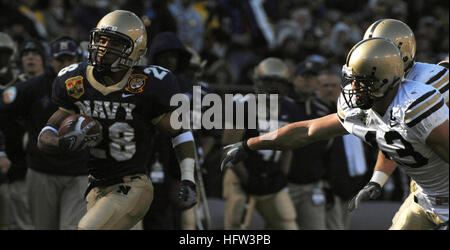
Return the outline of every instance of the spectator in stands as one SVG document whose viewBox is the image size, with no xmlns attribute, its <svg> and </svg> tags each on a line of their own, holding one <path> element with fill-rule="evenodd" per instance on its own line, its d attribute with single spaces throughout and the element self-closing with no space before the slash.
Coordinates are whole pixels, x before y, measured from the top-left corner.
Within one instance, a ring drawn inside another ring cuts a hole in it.
<svg viewBox="0 0 450 250">
<path fill-rule="evenodd" d="M 23 72 L 19 77 L 22 82 L 26 80 L 43 74 L 46 66 L 46 55 L 45 50 L 41 43 L 37 41 L 27 41 L 20 50 L 19 59 L 21 63 L 21 68 Z"/>
<path fill-rule="evenodd" d="M 181 42 L 186 46 L 192 47 L 195 51 L 201 51 L 203 44 L 203 39 L 198 39 L 204 37 L 204 25 L 201 19 L 200 15 L 194 7 L 192 0 L 174 0 L 170 6 L 170 10 L 172 14 L 175 18 L 177 22 L 177 35 Z"/>
</svg>

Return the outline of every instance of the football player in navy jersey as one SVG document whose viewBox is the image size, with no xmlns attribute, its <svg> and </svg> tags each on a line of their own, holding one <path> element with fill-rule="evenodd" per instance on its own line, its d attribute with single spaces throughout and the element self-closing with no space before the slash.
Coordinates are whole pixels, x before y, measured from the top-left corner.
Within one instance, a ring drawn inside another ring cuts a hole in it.
<svg viewBox="0 0 450 250">
<path fill-rule="evenodd" d="M 54 82 L 53 99 L 60 107 L 48 121 L 48 125 L 43 129 L 39 139 L 39 146 L 46 150 L 78 151 L 89 146 L 91 157 L 88 166 L 90 184 L 86 192 L 88 213 L 79 221 L 78 229 L 130 229 L 143 218 L 153 200 L 153 187 L 146 173 L 148 150 L 151 135 L 148 131 L 149 126 L 153 126 L 172 136 L 172 143 L 180 163 L 181 179 L 178 196 L 179 207 L 190 208 L 196 204 L 196 192 L 194 174 L 194 146 L 192 132 L 173 128 L 170 122 L 171 112 L 175 107 L 170 107 L 170 97 L 179 92 L 174 75 L 164 68 L 155 66 L 145 67 L 136 66 L 142 56 L 146 53 L 147 35 L 144 24 L 133 12 L 118 10 L 105 15 L 91 32 L 88 63 L 74 64 L 60 71 Z M 58 137 L 57 130 L 64 119 L 75 112 L 92 117 L 100 122 L 103 135 L 92 139 L 84 130 L 75 128 L 67 133 Z"/>
<path fill-rule="evenodd" d="M 259 212 L 265 221 L 267 229 L 288 230 L 298 229 L 296 218 L 296 210 L 288 192 L 286 174 L 290 164 L 291 151 L 261 150 L 252 152 L 246 160 L 225 172 L 223 182 L 223 197 L 225 201 L 225 207 L 224 226 L 226 230 L 248 229 L 255 209 Z M 299 116 L 298 108 L 293 99 L 286 97 L 290 85 L 288 67 L 281 59 L 270 57 L 260 62 L 255 68 L 253 78 L 255 91 L 258 95 L 258 102 L 260 102 L 260 94 L 266 94 L 266 106 L 258 105 L 256 113 L 256 123 L 254 128 L 249 122 L 241 129 L 224 129 L 222 143 L 226 145 L 241 140 L 268 133 L 270 129 L 268 117 L 276 119 L 279 127 L 298 120 Z M 244 107 L 245 111 L 245 118 L 252 114 L 251 107 L 241 106 L 250 103 L 249 96 L 239 97 L 234 98 L 235 108 Z M 278 98 L 278 105 L 276 110 L 272 99 L 276 94 Z"/>
<path fill-rule="evenodd" d="M 342 93 L 339 98 L 337 112 L 318 119 L 296 122 L 263 136 L 255 137 L 226 147 L 226 155 L 222 163 L 222 167 L 235 164 L 247 158 L 250 153 L 260 149 L 283 150 L 304 146 L 313 142 L 351 133 L 382 152 L 386 157 L 400 166 L 416 183 L 418 188 L 411 205 L 398 213 L 391 229 L 432 229 L 448 220 L 449 214 L 449 166 L 448 109 L 440 92 L 431 86 L 404 78 L 402 54 L 395 44 L 383 38 L 369 38 L 358 43 L 350 51 L 343 69 Z M 365 196 L 376 197 L 387 179 L 386 175 L 374 175 L 365 188 Z"/>
</svg>

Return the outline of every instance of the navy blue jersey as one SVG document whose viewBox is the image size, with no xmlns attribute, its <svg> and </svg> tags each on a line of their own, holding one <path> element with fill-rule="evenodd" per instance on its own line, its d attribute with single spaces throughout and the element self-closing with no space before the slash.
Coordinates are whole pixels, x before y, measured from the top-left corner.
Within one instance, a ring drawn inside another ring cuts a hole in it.
<svg viewBox="0 0 450 250">
<path fill-rule="evenodd" d="M 53 89 L 53 101 L 62 108 L 92 117 L 101 123 L 103 134 L 103 141 L 94 148 L 90 149 L 91 158 L 88 163 L 88 172 L 96 178 L 114 178 L 136 173 L 146 173 L 146 167 L 148 160 L 152 134 L 151 130 L 152 120 L 176 108 L 170 106 L 170 100 L 173 95 L 180 92 L 176 80 L 172 73 L 165 69 L 157 66 L 143 67 L 135 67 L 128 72 L 119 83 L 107 87 L 99 82 L 101 76 L 96 75 L 95 68 L 84 63 L 78 63 L 61 70 L 54 82 Z"/>
<path fill-rule="evenodd" d="M 281 169 L 281 165 L 282 151 L 272 150 L 257 150 L 259 151 L 252 152 L 247 159 L 243 162 L 248 173 L 248 183 L 243 186 L 244 190 L 251 194 L 262 195 L 269 194 L 277 192 L 286 186 L 287 181 L 285 175 Z M 298 121 L 298 107 L 292 99 L 288 98 L 284 98 L 280 103 L 278 115 L 278 129 L 292 122 Z M 262 135 L 269 132 L 268 119 L 261 119 L 259 116 L 256 122 L 256 129 L 247 129 L 244 135 L 244 140 L 254 137 Z"/>
<path fill-rule="evenodd" d="M 47 122 L 50 117 L 58 108 L 51 100 L 52 83 L 56 76 L 52 69 L 47 69 L 44 74 L 39 76 L 17 84 L 5 90 L 9 98 L 0 103 L 0 112 L 3 119 L 0 120 L 9 122 L 18 120 L 23 121 L 25 129 L 28 133 L 28 141 L 26 149 L 28 167 L 38 171 L 50 174 L 71 175 L 83 175 L 87 174 L 86 164 L 88 157 L 87 151 L 67 154 L 56 153 L 47 153 L 38 149 L 37 144 L 38 135 Z"/>
<path fill-rule="evenodd" d="M 13 119 L 9 119 L 8 115 L 4 112 L 0 112 L 0 130 L 2 130 L 4 134 L 5 144 L 5 151 L 9 158 L 11 162 L 11 167 L 7 173 L 8 179 L 11 183 L 12 182 L 19 179 L 24 179 L 26 174 L 26 155 L 25 150 L 23 144 L 23 140 L 25 132 L 23 122 Z M 11 98 L 15 98 L 16 93 L 15 89 L 9 89 L 4 94 L 4 90 L 0 84 L 0 96 L 3 98 L 0 98 L 0 110 L 3 105 L 4 108 L 4 101 L 9 102 Z M 16 78 L 12 83 L 11 83 L 6 86 L 15 86 L 18 82 Z"/>
</svg>

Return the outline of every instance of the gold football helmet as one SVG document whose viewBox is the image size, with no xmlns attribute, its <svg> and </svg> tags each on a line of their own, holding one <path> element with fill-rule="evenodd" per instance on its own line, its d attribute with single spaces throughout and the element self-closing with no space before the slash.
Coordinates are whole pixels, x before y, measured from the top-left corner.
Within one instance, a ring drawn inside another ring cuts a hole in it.
<svg viewBox="0 0 450 250">
<path fill-rule="evenodd" d="M 17 48 L 16 44 L 8 34 L 1 32 L 0 33 L 0 74 L 2 74 L 6 72 L 10 64 L 13 60 L 17 52 Z"/>
<path fill-rule="evenodd" d="M 106 15 L 100 20 L 95 29 L 92 30 L 90 34 L 90 43 L 88 47 L 89 55 L 88 62 L 92 65 L 102 69 L 108 69 L 114 72 L 130 68 L 136 65 L 139 61 L 141 56 L 145 55 L 147 48 L 147 35 L 145 27 L 140 18 L 132 12 L 123 10 L 116 10 Z M 115 61 L 106 63 L 104 59 L 107 54 L 114 55 L 116 59 Z M 104 42 L 103 37 L 107 37 L 108 42 Z M 114 43 L 116 46 L 109 45 Z M 123 46 L 117 46 L 117 44 L 121 45 Z"/>
<path fill-rule="evenodd" d="M 287 88 L 290 83 L 289 78 L 289 69 L 287 65 L 279 58 L 269 57 L 262 61 L 256 66 L 254 70 L 253 79 L 257 93 L 280 94 L 286 94 Z"/>
<path fill-rule="evenodd" d="M 368 109 L 372 107 L 375 101 L 384 97 L 387 92 L 401 82 L 404 74 L 402 56 L 400 51 L 395 44 L 389 40 L 382 38 L 369 38 L 358 43 L 351 49 L 347 56 L 346 63 L 342 69 L 342 81 L 341 86 L 343 95 L 349 107 L 354 108 Z"/>
<path fill-rule="evenodd" d="M 363 39 L 366 39 L 374 37 L 381 37 L 390 40 L 396 44 L 400 50 L 402 54 L 404 65 L 405 71 L 411 67 L 414 61 L 415 56 L 416 52 L 416 44 L 415 37 L 413 32 L 408 25 L 399 20 L 393 19 L 380 19 L 372 24 L 366 31 Z"/>
</svg>

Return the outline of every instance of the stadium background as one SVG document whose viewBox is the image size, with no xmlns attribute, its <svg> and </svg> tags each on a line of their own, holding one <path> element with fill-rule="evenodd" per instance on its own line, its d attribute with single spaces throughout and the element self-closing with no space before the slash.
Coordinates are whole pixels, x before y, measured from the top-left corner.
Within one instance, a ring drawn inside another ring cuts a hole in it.
<svg viewBox="0 0 450 250">
<path fill-rule="evenodd" d="M 247 0 L 187 1 L 175 0 L 171 1 L 151 0 L 134 1 L 116 0 L 79 1 L 71 0 L 26 0 L 14 1 L 2 0 L 0 11 L 0 31 L 10 34 L 20 48 L 24 41 L 31 39 L 39 40 L 49 52 L 49 42 L 60 36 L 68 35 L 80 41 L 86 50 L 90 29 L 96 26 L 99 19 L 111 10 L 122 9 L 131 10 L 143 19 L 148 29 L 149 47 L 156 34 L 165 31 L 174 31 L 183 43 L 197 51 L 205 62 L 201 80 L 211 85 L 216 91 L 224 93 L 245 93 L 253 91 L 250 75 L 252 68 L 263 59 L 269 56 L 275 56 L 283 59 L 293 71 L 296 65 L 311 55 L 319 55 L 325 57 L 328 68 L 339 70 L 350 48 L 361 39 L 366 28 L 373 22 L 381 18 L 394 18 L 404 21 L 412 28 L 416 36 L 417 48 L 416 61 L 435 63 L 448 58 L 449 1 L 427 0 L 406 1 L 402 0 L 318 0 L 314 1 L 298 0 Z M 393 181 L 387 184 L 382 197 L 378 200 L 364 204 L 366 207 L 355 213 L 352 222 L 352 229 L 365 228 L 379 229 L 385 228 L 408 191 L 408 179 L 397 169 Z M 221 174 L 218 169 L 207 169 L 209 177 L 205 182 L 208 196 L 221 207 L 220 201 L 221 188 L 215 183 L 220 183 Z M 367 154 L 368 166 L 372 169 L 375 157 Z M 254 227 L 260 227 L 257 217 Z M 369 169 L 367 179 L 372 174 Z M 377 210 L 378 217 L 373 216 Z M 19 62 L 16 67 L 20 68 Z"/>
</svg>

